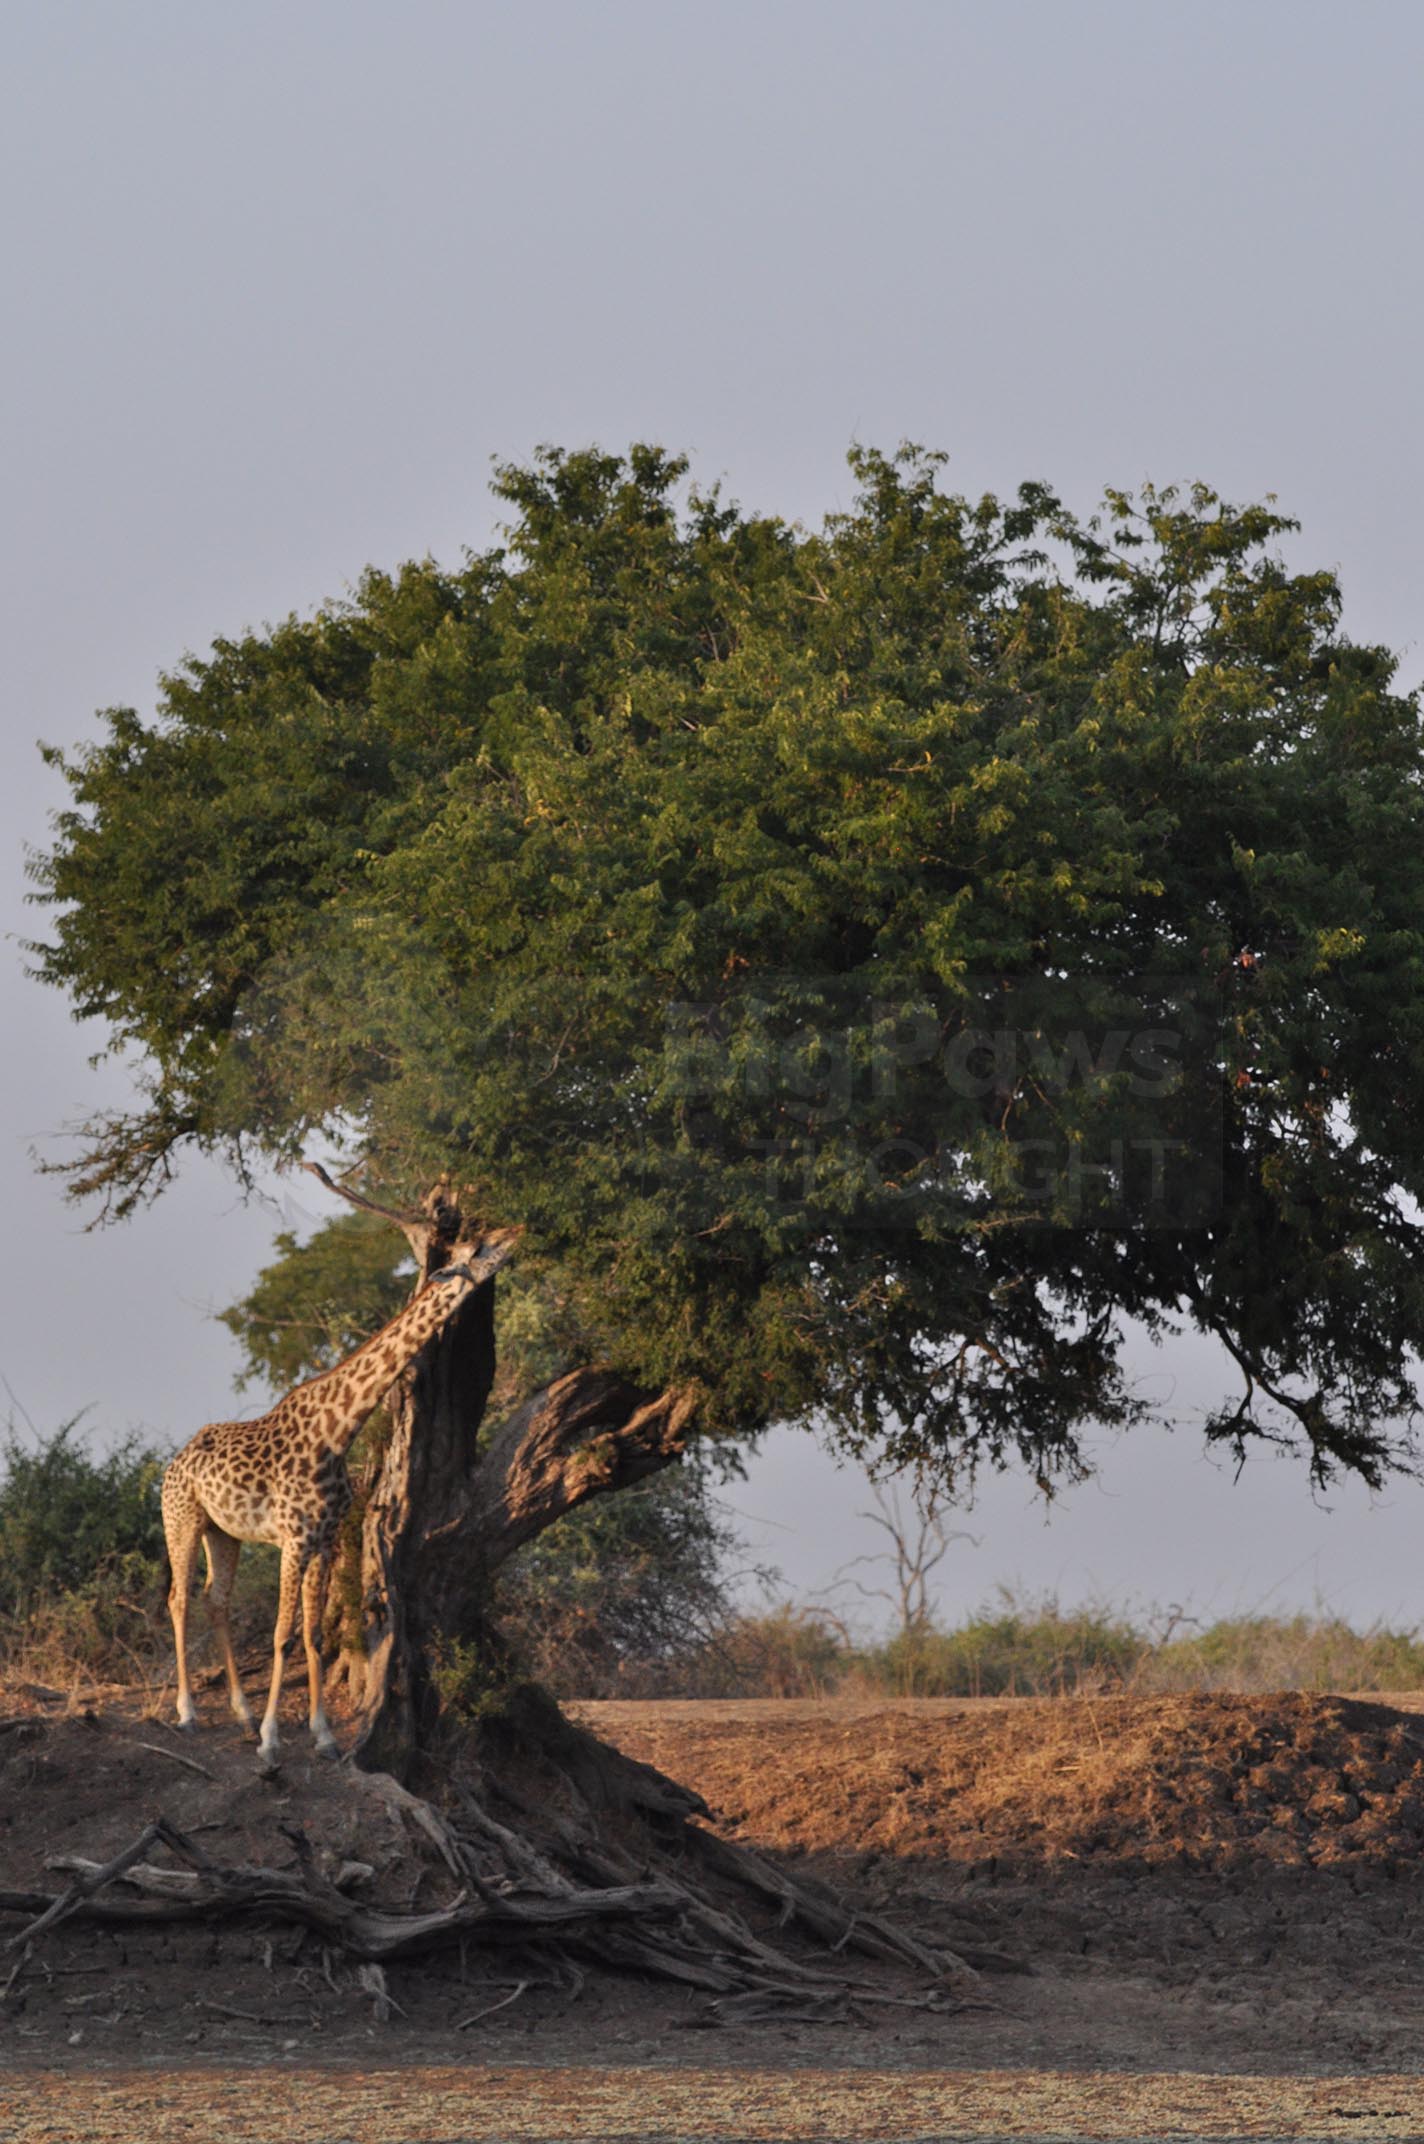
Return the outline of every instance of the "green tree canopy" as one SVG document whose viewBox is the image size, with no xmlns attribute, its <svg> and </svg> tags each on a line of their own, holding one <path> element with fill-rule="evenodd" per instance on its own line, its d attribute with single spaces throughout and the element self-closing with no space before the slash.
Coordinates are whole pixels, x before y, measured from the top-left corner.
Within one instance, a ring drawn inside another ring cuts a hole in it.
<svg viewBox="0 0 1424 2144">
<path fill-rule="evenodd" d="M 703 1429 L 730 1436 L 813 1415 L 870 1457 L 954 1467 L 1019 1457 L 1043 1480 L 1079 1464 L 1082 1427 L 1137 1413 L 1120 1361 L 1125 1323 L 1187 1321 L 1219 1336 L 1243 1372 L 1208 1434 L 1298 1436 L 1319 1476 L 1342 1464 L 1373 1480 L 1405 1448 L 1421 1293 L 1424 856 L 1420 714 L 1387 652 L 1346 638 L 1333 575 L 1288 571 L 1278 546 L 1293 524 L 1265 505 L 1236 509 L 1208 490 L 1116 493 L 1085 523 L 1040 485 L 972 502 L 943 488 L 939 455 L 855 452 L 856 503 L 812 533 L 687 489 L 685 463 L 643 446 L 626 456 L 551 451 L 498 475 L 508 542 L 449 573 L 428 562 L 364 577 L 350 601 L 216 647 L 167 678 L 155 720 L 114 710 L 102 742 L 55 760 L 73 792 L 35 879 L 58 914 L 37 968 L 145 1068 L 133 1112 L 95 1123 L 72 1183 L 120 1215 L 158 1188 L 185 1148 L 291 1162 L 320 1137 L 403 1198 L 447 1178 L 492 1222 L 524 1225 L 523 1272 L 554 1301 L 565 1361 L 604 1361 L 642 1384 L 699 1386 Z M 1174 1185 L 1130 1181 L 1147 1153 L 1172 1157 Z"/>
</svg>

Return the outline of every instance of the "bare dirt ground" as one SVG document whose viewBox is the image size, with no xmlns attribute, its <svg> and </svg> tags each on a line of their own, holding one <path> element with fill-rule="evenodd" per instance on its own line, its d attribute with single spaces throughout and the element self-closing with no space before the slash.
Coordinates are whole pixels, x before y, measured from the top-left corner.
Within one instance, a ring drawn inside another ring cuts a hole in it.
<svg viewBox="0 0 1424 2144">
<path fill-rule="evenodd" d="M 1424 2136 L 1424 1723 L 1405 1701 L 1281 1697 L 823 1704 L 768 1701 L 576 1707 L 597 1733 L 703 1792 L 727 1834 L 787 1858 L 984 1966 L 972 1995 L 935 2012 L 853 2000 L 823 2022 L 713 2023 L 704 1997 L 626 1979 L 543 1985 L 524 1957 L 467 1953 L 387 1965 L 388 2011 L 350 1963 L 292 1927 L 178 1925 L 144 1931 L 68 1923 L 25 1953 L 3 1947 L 24 1916 L 0 1916 L 0 2138 L 185 2137 L 452 2139 L 459 2137 Z M 362 1861 L 361 1896 L 391 1907 L 437 1903 L 449 1879 L 351 1769 L 310 1759 L 294 1719 L 282 1774 L 261 1778 L 249 1746 L 210 1698 L 201 1735 L 184 1738 L 127 1692 L 103 1691 L 78 1708 L 0 1691 L 0 1888 L 55 1891 L 57 1856 L 110 1857 L 160 1811 L 219 1859 L 293 1867 L 308 1853 L 329 1877 Z"/>
</svg>

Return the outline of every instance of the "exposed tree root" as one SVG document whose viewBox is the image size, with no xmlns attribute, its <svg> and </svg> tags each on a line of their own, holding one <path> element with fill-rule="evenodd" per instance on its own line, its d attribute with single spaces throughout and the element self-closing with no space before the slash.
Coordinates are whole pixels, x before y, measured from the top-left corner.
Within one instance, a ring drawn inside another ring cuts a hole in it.
<svg viewBox="0 0 1424 2144">
<path fill-rule="evenodd" d="M 671 1889 L 650 1884 L 569 1897 L 499 1897 L 482 1886 L 478 1904 L 459 1894 L 446 1906 L 423 1913 L 391 1913 L 358 1904 L 319 1877 L 309 1865 L 298 1872 L 217 1863 L 167 1819 L 160 1817 L 121 1855 L 103 1866 L 76 1856 L 60 1857 L 56 1865 L 76 1874 L 76 1882 L 48 1903 L 40 1917 L 9 1940 L 13 1945 L 31 1941 L 72 1916 L 133 1923 L 206 1919 L 256 1918 L 302 1924 L 359 1960 L 376 1961 L 408 1954 L 454 1939 L 498 1941 L 576 1930 L 581 1922 L 655 1921 L 676 1913 L 678 1901 Z M 120 1881 L 143 1895 L 137 1900 L 97 1897 L 99 1892 Z M 142 1859 L 153 1847 L 162 1845 L 183 1865 L 176 1868 Z M 0 1906 L 18 1903 L 26 1894 L 0 1893 Z"/>
<path fill-rule="evenodd" d="M 976 1975 L 964 1957 L 932 1948 L 876 1916 L 854 1912 L 822 1885 L 803 1881 L 705 1828 L 700 1798 L 572 1725 L 542 1693 L 528 1689 L 453 1758 L 433 1800 L 385 1775 L 348 1771 L 352 1794 L 393 1817 L 430 1879 L 443 1883 L 447 1896 L 425 1910 L 400 1911 L 355 1897 L 375 1873 L 369 1864 L 347 1860 L 330 1876 L 300 1829 L 283 1827 L 297 1854 L 294 1868 L 220 1862 L 167 1817 L 157 1817 L 121 1852 L 103 1864 L 71 1853 L 48 1863 L 73 1878 L 62 1891 L 0 1891 L 0 1909 L 29 1917 L 7 1946 L 23 1953 L 68 1920 L 126 1925 L 239 1919 L 297 1925 L 359 1963 L 381 2003 L 392 2001 L 378 1975 L 380 1963 L 455 1944 L 513 1952 L 517 1981 L 590 1966 L 637 1972 L 701 1991 L 714 2001 L 709 2016 L 830 2015 L 848 2000 L 957 2008 L 974 1993 Z M 854 1976 L 845 1960 L 851 1951 L 902 1968 L 907 1982 L 893 1987 Z"/>
</svg>

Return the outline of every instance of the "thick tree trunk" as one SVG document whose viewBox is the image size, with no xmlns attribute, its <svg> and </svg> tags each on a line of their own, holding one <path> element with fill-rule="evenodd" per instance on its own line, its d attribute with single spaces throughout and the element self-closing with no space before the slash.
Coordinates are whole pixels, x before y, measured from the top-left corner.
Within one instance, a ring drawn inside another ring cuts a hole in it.
<svg viewBox="0 0 1424 2144">
<path fill-rule="evenodd" d="M 364 1512 L 360 1553 L 362 1658 L 351 1678 L 360 1695 L 361 1721 L 355 1755 L 362 1766 L 403 1776 L 433 1731 L 439 1708 L 431 1670 L 443 1645 L 476 1648 L 496 1667 L 502 1664 L 490 1606 L 491 1586 L 501 1564 L 534 1535 L 589 1497 L 619 1491 L 679 1458 L 695 1404 L 692 1392 L 647 1393 L 600 1367 L 576 1369 L 518 1407 L 481 1448 L 480 1431 L 495 1372 L 494 1281 L 480 1290 L 423 1351 L 386 1399 L 393 1428 Z M 443 1211 L 417 1249 L 422 1283 L 444 1259 L 449 1224 Z"/>
<path fill-rule="evenodd" d="M 424 1583 L 423 1552 L 429 1537 L 460 1526 L 475 1462 L 478 1434 L 495 1371 L 494 1281 L 470 1298 L 395 1384 L 385 1401 L 392 1428 L 363 1517 L 360 1580 L 363 1667 L 358 1760 L 369 1768 L 403 1772 L 411 1754 L 429 1731 L 435 1709 L 429 1655 L 443 1620 Z M 417 1273 L 418 1287 L 442 1261 L 446 1244 L 432 1237 Z"/>
</svg>

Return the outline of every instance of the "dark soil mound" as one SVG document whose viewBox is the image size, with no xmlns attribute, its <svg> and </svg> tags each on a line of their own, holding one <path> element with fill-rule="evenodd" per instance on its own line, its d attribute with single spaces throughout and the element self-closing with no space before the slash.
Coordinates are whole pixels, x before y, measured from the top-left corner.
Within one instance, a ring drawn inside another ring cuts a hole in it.
<svg viewBox="0 0 1424 2144">
<path fill-rule="evenodd" d="M 699 1797 L 567 1721 L 544 1693 L 530 1686 L 510 1689 L 503 1710 L 446 1737 L 409 1785 L 319 1758 L 296 1729 L 276 1770 L 259 1768 L 251 1741 L 228 1719 L 189 1737 L 147 1715 L 138 1692 L 104 1691 L 78 1712 L 17 1693 L 0 1724 L 0 1955 L 1 2027 L 75 1976 L 94 1978 L 106 2032 L 181 2003 L 259 2028 L 345 2010 L 353 1989 L 369 1998 L 379 2023 L 399 2007 L 386 1979 L 387 1964 L 437 1985 L 426 2018 L 456 2030 L 536 1987 L 557 1999 L 594 1976 L 627 1975 L 700 2000 L 710 2021 L 842 2011 L 848 2000 L 945 2007 L 975 1983 L 973 1962 L 881 1922 L 875 1914 L 718 1837 Z M 281 1960 L 301 1994 L 272 1999 Z"/>
</svg>

